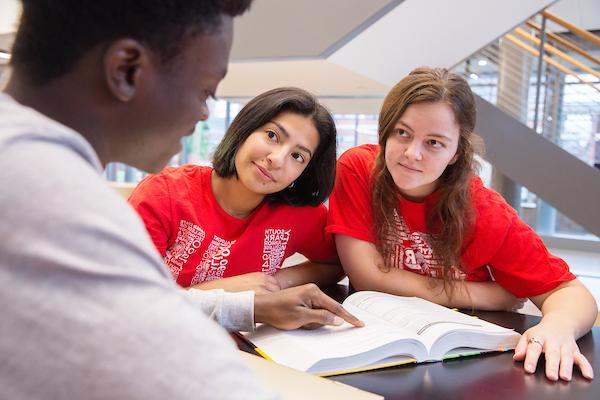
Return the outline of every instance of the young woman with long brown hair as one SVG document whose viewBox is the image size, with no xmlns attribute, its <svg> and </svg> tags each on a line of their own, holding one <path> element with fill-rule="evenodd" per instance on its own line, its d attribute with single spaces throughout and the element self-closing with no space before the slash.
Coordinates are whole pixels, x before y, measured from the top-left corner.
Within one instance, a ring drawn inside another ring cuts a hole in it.
<svg viewBox="0 0 600 400">
<path fill-rule="evenodd" d="M 494 310 L 512 308 L 519 298 L 529 298 L 542 310 L 543 318 L 539 324 L 526 331 L 515 350 L 514 360 L 523 360 L 526 372 L 534 372 L 541 352 L 546 353 L 546 376 L 552 380 L 571 380 L 573 364 L 578 365 L 584 376 L 591 379 L 594 375 L 590 364 L 579 351 L 575 340 L 590 330 L 597 315 L 597 306 L 589 292 L 573 275 L 564 261 L 550 254 L 536 233 L 523 222 L 498 193 L 486 188 L 475 174 L 477 165 L 474 155 L 478 137 L 474 132 L 476 111 L 473 94 L 464 78 L 443 69 L 417 68 L 398 83 L 385 98 L 379 120 L 379 144 L 359 146 L 346 152 L 338 161 L 336 184 L 331 198 L 328 231 L 334 233 L 339 256 L 352 285 L 359 290 L 374 290 L 408 296 L 417 296 L 448 306 Z"/>
</svg>

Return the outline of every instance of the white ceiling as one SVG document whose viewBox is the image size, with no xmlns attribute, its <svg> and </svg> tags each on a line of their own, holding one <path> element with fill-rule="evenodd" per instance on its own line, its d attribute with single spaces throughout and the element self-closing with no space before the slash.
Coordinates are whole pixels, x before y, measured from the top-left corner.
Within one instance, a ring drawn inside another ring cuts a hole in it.
<svg viewBox="0 0 600 400">
<path fill-rule="evenodd" d="M 280 86 L 296 86 L 304 88 L 309 88 L 317 95 L 325 97 L 351 98 L 381 96 L 388 90 L 388 86 L 358 74 L 326 60 L 298 60 L 284 61 L 256 62 L 239 62 L 230 64 L 227 78 L 220 84 L 218 92 L 221 98 L 225 93 L 227 97 L 245 98 L 252 97 L 261 92 Z"/>
<path fill-rule="evenodd" d="M 300 86 L 320 96 L 326 96 L 325 100 L 335 112 L 348 113 L 360 110 L 364 113 L 378 113 L 381 101 L 391 86 L 414 68 L 423 65 L 451 67 L 554 1 L 551 0 L 529 0 L 525 2 L 517 0 L 496 1 L 462 0 L 408 0 L 396 2 L 381 3 L 379 11 L 370 8 L 372 19 L 367 18 L 368 26 L 364 23 L 340 38 L 340 33 L 349 30 L 347 26 L 329 30 L 323 27 L 328 18 L 333 25 L 340 19 L 360 22 L 360 18 L 342 5 L 346 1 L 308 1 L 301 18 L 297 15 L 299 8 L 286 8 L 299 2 L 287 0 L 255 0 L 253 8 L 239 20 L 241 27 L 236 26 L 235 43 L 250 43 L 244 56 L 237 55 L 234 47 L 234 61 L 230 65 L 230 71 L 218 90 L 219 96 L 232 99 L 249 98 L 267 89 L 279 86 Z M 255 32 L 248 28 L 281 18 L 286 21 L 281 26 L 282 32 L 275 33 L 277 44 L 265 43 L 255 39 Z M 303 51 L 279 50 L 284 56 L 274 58 L 277 52 L 261 53 L 261 46 L 285 46 L 287 42 L 284 26 L 290 24 L 294 43 Z M 298 21 L 309 21 L 310 35 L 299 36 Z M 257 54 L 265 54 L 266 60 L 251 56 L 250 48 Z M 313 41 L 313 31 L 328 39 Z"/>
<path fill-rule="evenodd" d="M 284 86 L 295 86 L 303 88 L 307 88 L 320 97 L 325 105 L 335 112 L 346 113 L 378 113 L 382 99 L 389 87 L 330 62 L 325 60 L 301 60 L 297 61 L 244 62 L 230 64 L 228 74 L 219 86 L 218 93 L 219 97 L 224 97 L 232 101 L 243 103 L 260 93 L 273 88 Z"/>
<path fill-rule="evenodd" d="M 564 19 L 577 26 L 586 30 L 600 30 L 600 0 L 560 0 L 553 5 L 549 10 Z M 564 29 L 553 24 L 550 24 L 548 29 L 561 31 Z"/>
<path fill-rule="evenodd" d="M 16 31 L 18 20 L 20 13 L 21 5 L 18 0 L 0 0 L 0 34 Z"/>
<path fill-rule="evenodd" d="M 526 1 L 514 0 L 497 1 L 465 0 L 406 0 L 366 29 L 359 35 L 330 56 L 328 60 L 386 85 L 393 85 L 417 66 L 429 66 L 450 68 L 523 22 L 543 8 L 553 3 L 553 0 L 530 0 Z"/>
<path fill-rule="evenodd" d="M 236 19 L 234 42 L 231 57 L 232 61 L 252 61 L 259 60 L 311 58 L 324 57 L 359 33 L 403 0 L 304 0 L 300 1 L 280 0 L 255 0 L 249 12 Z"/>
<path fill-rule="evenodd" d="M 21 8 L 20 2 L 17 0 L 0 0 L 0 50 L 8 51 L 11 46 L 17 26 Z"/>
</svg>

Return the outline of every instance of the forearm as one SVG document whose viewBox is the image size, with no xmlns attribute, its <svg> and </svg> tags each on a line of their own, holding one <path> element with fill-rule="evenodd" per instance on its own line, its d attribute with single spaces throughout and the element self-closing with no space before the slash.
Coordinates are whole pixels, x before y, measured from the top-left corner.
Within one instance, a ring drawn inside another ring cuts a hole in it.
<svg viewBox="0 0 600 400">
<path fill-rule="evenodd" d="M 252 290 L 259 294 L 263 294 L 267 292 L 279 291 L 281 288 L 275 277 L 266 274 L 262 272 L 252 272 L 231 277 L 223 278 L 211 281 L 203 282 L 194 286 L 193 288 L 205 290 L 220 289 L 230 292 L 236 292 Z"/>
<path fill-rule="evenodd" d="M 206 290 L 210 290 L 221 289 L 230 292 L 235 292 L 241 290 L 237 290 L 229 283 L 233 282 L 231 278 L 221 278 L 215 280 L 207 281 L 199 283 L 190 288 L 197 289 Z M 243 290 L 245 289 L 240 289 Z"/>
<path fill-rule="evenodd" d="M 228 293 L 221 290 L 207 290 L 191 289 L 183 292 L 186 299 L 210 318 L 214 320 L 226 329 L 250 331 L 254 330 L 254 292 L 249 291 L 234 293 Z"/>
<path fill-rule="evenodd" d="M 345 235 L 336 235 L 335 239 L 338 252 L 345 272 L 348 276 L 353 287 L 358 290 L 374 290 L 404 296 L 416 296 L 446 306 L 458 306 L 462 307 L 471 303 L 467 301 L 461 302 L 454 298 L 452 302 L 446 289 L 444 291 L 444 281 L 423 276 L 397 268 L 390 268 L 384 271 L 380 267 L 384 261 L 373 244 Z"/>
<path fill-rule="evenodd" d="M 543 315 L 542 320 L 540 324 L 549 324 L 560 327 L 572 333 L 575 338 L 579 338 L 589 331 L 598 315 L 598 311 L 596 301 L 585 287 L 578 280 L 574 280 L 561 285 L 548 294 L 531 298 L 541 310 Z"/>
<path fill-rule="evenodd" d="M 416 296 L 447 307 L 484 310 L 505 310 L 512 309 L 518 300 L 495 282 L 483 282 L 457 281 L 445 282 L 441 279 L 432 278 L 401 269 L 392 269 L 385 273 L 375 266 L 371 272 L 358 275 L 349 273 L 350 281 L 357 290 L 375 290 L 403 296 Z"/>
<path fill-rule="evenodd" d="M 381 269 L 382 260 L 381 256 L 372 243 L 367 242 L 344 235 L 336 235 L 335 238 L 339 256 L 353 286 L 358 290 L 375 290 L 403 296 L 416 296 L 448 307 L 471 308 L 486 310 L 503 310 L 511 308 L 516 301 L 515 297 L 511 295 L 494 282 L 468 282 L 458 281 L 445 283 L 442 279 L 431 278 L 398 268 Z"/>
<path fill-rule="evenodd" d="M 337 283 L 344 275 L 343 269 L 339 263 L 323 263 L 307 261 L 307 262 L 281 269 L 275 273 L 275 277 L 279 283 L 282 289 L 297 286 L 308 283 L 314 283 L 319 286 L 323 286 Z"/>
<path fill-rule="evenodd" d="M 353 286 L 358 290 L 374 290 L 404 296 L 413 296 L 422 298 L 449 307 L 460 307 L 467 308 L 471 307 L 471 303 L 464 290 L 456 285 L 452 298 L 450 297 L 448 288 L 444 289 L 444 284 L 443 280 L 426 277 L 412 272 L 399 269 L 391 269 L 388 271 L 382 271 L 375 267 L 370 273 L 357 276 L 354 274 L 349 274 L 350 280 Z"/>
</svg>

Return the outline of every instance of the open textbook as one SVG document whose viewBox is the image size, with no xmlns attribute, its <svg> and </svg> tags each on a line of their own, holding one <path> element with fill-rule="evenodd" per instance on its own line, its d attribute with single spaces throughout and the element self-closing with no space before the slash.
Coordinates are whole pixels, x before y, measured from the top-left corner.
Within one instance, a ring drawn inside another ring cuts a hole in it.
<svg viewBox="0 0 600 400">
<path fill-rule="evenodd" d="M 337 327 L 324 327 L 314 330 L 282 331 L 266 325 L 259 326 L 254 333 L 245 336 L 253 343 L 260 354 L 278 363 L 303 371 L 324 376 L 329 376 L 416 362 L 434 361 L 492 351 L 504 351 L 515 347 L 520 337 L 517 332 L 415 297 L 404 297 L 369 291 L 355 292 L 343 302 L 345 308 L 365 322 L 365 327 L 356 328 L 347 323 Z"/>
</svg>

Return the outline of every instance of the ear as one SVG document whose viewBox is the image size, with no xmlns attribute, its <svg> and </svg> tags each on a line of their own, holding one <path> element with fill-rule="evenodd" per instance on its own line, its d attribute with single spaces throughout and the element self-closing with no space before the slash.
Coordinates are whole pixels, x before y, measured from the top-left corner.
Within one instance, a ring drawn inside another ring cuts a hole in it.
<svg viewBox="0 0 600 400">
<path fill-rule="evenodd" d="M 111 44 L 105 52 L 103 59 L 104 75 L 108 90 L 114 97 L 123 102 L 131 101 L 135 96 L 142 81 L 150 70 L 151 60 L 149 52 L 147 48 L 137 41 L 132 39 L 119 39 Z"/>
<path fill-rule="evenodd" d="M 448 164 L 448 165 L 452 165 L 458 160 L 459 156 L 458 151 L 453 157 Z"/>
</svg>

